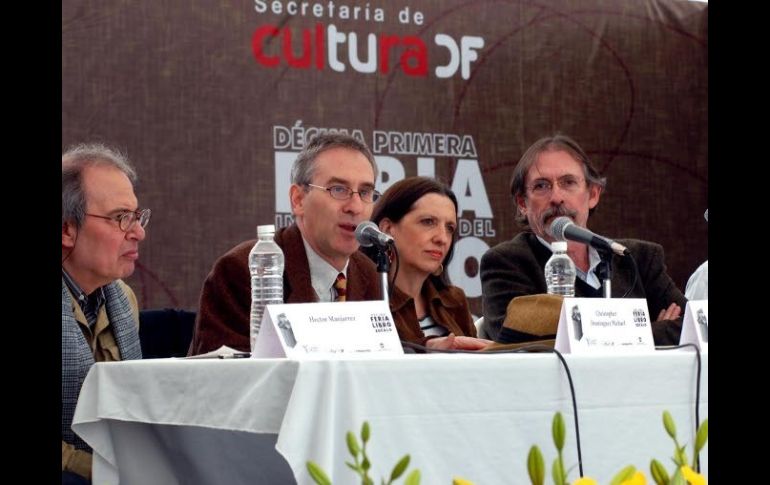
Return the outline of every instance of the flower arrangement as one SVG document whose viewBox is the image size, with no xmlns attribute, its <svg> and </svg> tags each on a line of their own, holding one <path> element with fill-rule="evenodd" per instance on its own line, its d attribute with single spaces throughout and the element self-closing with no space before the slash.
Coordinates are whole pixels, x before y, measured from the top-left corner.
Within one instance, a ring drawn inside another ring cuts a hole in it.
<svg viewBox="0 0 770 485">
<path fill-rule="evenodd" d="M 346 461 L 346 465 L 360 476 L 362 485 L 374 485 L 374 481 L 369 475 L 371 468 L 371 462 L 366 451 L 366 447 L 370 437 L 370 427 L 368 422 L 364 421 L 360 433 L 362 446 L 359 446 L 358 441 L 352 431 L 348 431 L 346 435 L 346 440 L 348 449 L 353 458 L 353 463 Z M 383 478 L 381 480 L 381 485 L 390 485 L 404 474 L 409 465 L 410 459 L 410 455 L 406 453 L 397 463 L 393 468 L 388 481 Z M 312 461 L 308 461 L 306 465 L 311 478 L 319 485 L 332 485 L 331 481 L 321 467 Z M 415 469 L 405 478 L 404 485 L 419 485 L 420 481 L 420 473 L 418 469 Z"/>
<path fill-rule="evenodd" d="M 663 426 L 674 442 L 674 455 L 672 461 L 676 465 L 671 475 L 662 463 L 655 459 L 651 460 L 650 473 L 656 485 L 706 485 L 706 478 L 697 472 L 697 456 L 708 440 L 708 419 L 704 420 L 696 431 L 692 462 L 688 464 L 685 444 L 680 446 L 677 436 L 675 423 L 669 412 L 663 411 Z M 557 412 L 552 420 L 552 438 L 557 451 L 557 456 L 554 460 L 551 469 L 554 485 L 599 485 L 593 478 L 581 477 L 569 484 L 568 479 L 569 470 L 565 469 L 563 461 L 563 452 L 566 434 L 566 427 L 561 413 Z M 346 462 L 347 466 L 361 477 L 361 485 L 374 485 L 374 480 L 370 477 L 371 461 L 367 454 L 366 447 L 371 435 L 369 423 L 365 421 L 360 432 L 361 446 L 351 430 L 346 435 L 347 447 L 353 458 L 353 462 Z M 533 445 L 529 451 L 527 459 L 527 468 L 532 485 L 543 485 L 545 481 L 545 462 L 542 454 L 537 446 Z M 630 465 L 620 470 L 611 480 L 610 485 L 647 485 L 647 480 L 643 472 Z M 380 485 L 390 485 L 405 473 L 410 463 L 410 455 L 406 454 L 394 466 L 387 481 L 382 477 Z M 312 461 L 307 461 L 307 470 L 317 485 L 332 485 L 331 481 L 321 467 Z M 404 485 L 420 485 L 420 469 L 415 469 L 405 477 Z M 452 485 L 475 485 L 470 481 L 455 476 Z"/>
<path fill-rule="evenodd" d="M 650 473 L 657 485 L 706 485 L 705 477 L 696 472 L 698 454 L 706 444 L 708 436 L 708 419 L 704 420 L 696 431 L 693 458 L 689 466 L 685 449 L 686 445 L 680 446 L 676 436 L 676 427 L 673 419 L 668 411 L 663 411 L 663 422 L 665 430 L 673 440 L 675 447 L 673 461 L 676 466 L 671 476 L 663 464 L 655 459 L 651 460 L 650 467 Z M 557 456 L 552 465 L 552 473 L 554 485 L 570 485 L 567 479 L 568 472 L 564 466 L 562 453 L 566 434 L 566 428 L 561 413 L 557 412 L 552 420 L 552 436 L 554 444 L 557 449 Z M 542 454 L 537 446 L 533 445 L 530 449 L 527 460 L 527 467 L 530 480 L 533 485 L 543 485 L 545 478 L 545 464 Z M 636 469 L 632 464 L 620 470 L 611 480 L 610 485 L 646 485 L 647 481 L 644 473 Z M 587 477 L 582 477 L 574 481 L 571 485 L 599 485 L 594 479 Z"/>
</svg>

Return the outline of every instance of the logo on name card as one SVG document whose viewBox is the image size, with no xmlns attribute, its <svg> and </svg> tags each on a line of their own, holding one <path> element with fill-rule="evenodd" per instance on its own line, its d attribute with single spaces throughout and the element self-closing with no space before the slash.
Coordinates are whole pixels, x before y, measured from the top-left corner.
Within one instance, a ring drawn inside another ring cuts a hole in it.
<svg viewBox="0 0 770 485">
<path fill-rule="evenodd" d="M 575 336 L 575 340 L 580 341 L 583 335 L 582 324 L 582 317 L 578 305 L 573 305 L 571 312 L 571 317 L 573 324 L 573 328 Z"/>
<path fill-rule="evenodd" d="M 381 313 L 370 314 L 370 321 L 372 327 L 376 333 L 386 332 L 390 332 L 393 328 L 393 324 L 390 315 L 385 314 Z M 382 344 L 384 348 L 384 344 Z"/>
<path fill-rule="evenodd" d="M 291 323 L 287 318 L 285 313 L 280 313 L 277 317 L 277 326 L 280 330 L 284 341 L 286 346 L 290 348 L 294 348 L 297 343 L 293 330 Z"/>
<path fill-rule="evenodd" d="M 700 329 L 703 342 L 708 343 L 708 318 L 704 312 L 703 308 L 699 308 L 697 312 L 697 321 Z"/>
<path fill-rule="evenodd" d="M 682 330 L 679 343 L 680 345 L 688 343 L 694 344 L 700 348 L 701 352 L 708 352 L 708 300 L 689 300 L 685 308 Z"/>
</svg>

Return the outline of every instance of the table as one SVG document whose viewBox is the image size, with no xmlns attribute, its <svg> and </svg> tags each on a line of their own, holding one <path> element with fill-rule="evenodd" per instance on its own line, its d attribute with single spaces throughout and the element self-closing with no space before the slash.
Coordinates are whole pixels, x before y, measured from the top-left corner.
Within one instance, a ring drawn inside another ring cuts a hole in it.
<svg viewBox="0 0 770 485">
<path fill-rule="evenodd" d="M 364 419 L 370 423 L 372 435 L 368 447 L 375 483 L 388 476 L 392 467 L 406 452 L 411 455 L 410 469 L 419 468 L 425 484 L 449 484 L 456 475 L 480 484 L 528 483 L 525 463 L 530 445 L 537 444 L 545 456 L 550 483 L 550 464 L 557 455 L 550 436 L 553 413 L 561 410 L 567 425 L 565 466 L 577 464 L 574 421 L 566 375 L 555 354 L 439 355 L 294 361 L 285 359 L 159 359 L 95 364 L 84 382 L 72 428 L 94 448 L 94 484 L 252 484 L 313 483 L 306 470 L 306 460 L 318 462 L 335 484 L 361 483 L 343 463 L 350 460 L 344 438 L 348 429 L 358 433 Z M 679 439 L 692 455 L 696 366 L 695 353 L 684 349 L 643 355 L 607 356 L 565 356 L 573 377 L 578 404 L 584 472 L 604 484 L 622 467 L 632 463 L 649 475 L 649 460 L 654 457 L 669 467 L 674 445 L 662 426 L 662 410 L 669 410 L 676 421 Z M 708 416 L 708 356 L 702 355 L 700 420 Z M 702 471 L 708 475 L 708 444 L 701 454 Z M 579 476 L 576 465 L 569 478 Z"/>
</svg>

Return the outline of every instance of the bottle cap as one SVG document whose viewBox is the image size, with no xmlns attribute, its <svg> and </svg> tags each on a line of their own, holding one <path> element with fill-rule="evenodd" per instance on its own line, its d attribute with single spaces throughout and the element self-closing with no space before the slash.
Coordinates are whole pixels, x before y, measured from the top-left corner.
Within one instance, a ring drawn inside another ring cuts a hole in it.
<svg viewBox="0 0 770 485">
<path fill-rule="evenodd" d="M 268 225 L 258 225 L 257 228 L 257 234 L 258 236 L 267 235 L 274 235 L 275 233 L 275 226 L 272 224 Z"/>
<path fill-rule="evenodd" d="M 551 243 L 551 248 L 552 252 L 558 252 L 556 251 L 565 252 L 567 251 L 567 242 L 565 241 L 555 241 Z"/>
</svg>

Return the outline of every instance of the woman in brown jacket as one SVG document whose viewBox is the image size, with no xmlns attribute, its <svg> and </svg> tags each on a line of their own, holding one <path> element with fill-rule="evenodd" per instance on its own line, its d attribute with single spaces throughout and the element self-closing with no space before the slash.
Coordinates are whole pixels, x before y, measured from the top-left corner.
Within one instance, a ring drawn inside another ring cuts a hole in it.
<svg viewBox="0 0 770 485">
<path fill-rule="evenodd" d="M 397 250 L 391 253 L 391 285 L 390 308 L 401 339 L 433 348 L 474 350 L 483 348 L 492 342 L 476 338 L 476 331 L 463 290 L 450 284 L 445 269 L 451 259 L 457 232 L 457 201 L 454 194 L 447 185 L 430 178 L 422 177 L 411 177 L 400 181 L 391 186 L 376 203 L 371 219 L 384 232 L 392 236 Z"/>
</svg>

